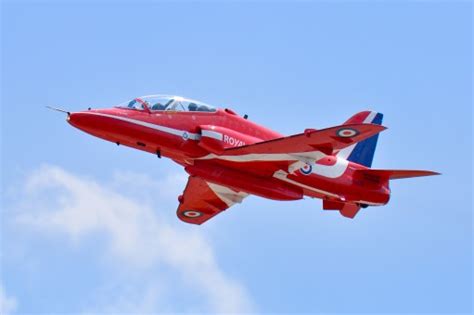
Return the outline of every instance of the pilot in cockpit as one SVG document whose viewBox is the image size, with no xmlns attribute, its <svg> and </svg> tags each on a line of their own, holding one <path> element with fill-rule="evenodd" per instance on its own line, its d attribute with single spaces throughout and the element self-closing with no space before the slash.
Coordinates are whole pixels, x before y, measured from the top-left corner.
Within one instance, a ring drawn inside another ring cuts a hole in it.
<svg viewBox="0 0 474 315">
<path fill-rule="evenodd" d="M 169 100 L 164 105 L 159 102 L 158 102 L 151 107 L 151 110 L 165 110 L 174 100 L 173 98 Z"/>
<path fill-rule="evenodd" d="M 136 98 L 131 101 L 118 105 L 118 107 L 125 107 L 131 109 L 143 111 L 171 111 L 173 112 L 178 111 L 201 112 L 214 112 L 217 110 L 210 106 L 200 102 L 176 96 L 158 95 L 151 95 Z"/>
<path fill-rule="evenodd" d="M 154 104 L 151 108 L 151 110 L 163 110 L 167 107 L 166 106 L 158 102 L 159 103 Z"/>
<path fill-rule="evenodd" d="M 199 108 L 198 107 L 195 103 L 190 103 L 188 106 L 188 110 L 191 111 L 195 111 Z"/>
</svg>

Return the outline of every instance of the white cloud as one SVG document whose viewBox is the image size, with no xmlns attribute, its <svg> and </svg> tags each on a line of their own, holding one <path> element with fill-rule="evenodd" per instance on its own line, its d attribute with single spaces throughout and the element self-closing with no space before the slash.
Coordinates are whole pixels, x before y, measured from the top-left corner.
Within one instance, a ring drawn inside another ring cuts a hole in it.
<svg viewBox="0 0 474 315">
<path fill-rule="evenodd" d="M 104 314 L 108 313 L 115 314 L 138 314 L 157 313 L 158 308 L 162 313 L 167 313 L 163 302 L 160 298 L 163 292 L 156 284 L 137 285 L 135 284 L 132 285 L 128 284 L 120 288 L 120 292 L 117 292 L 117 286 L 115 285 L 100 288 L 96 293 L 101 296 L 101 300 L 97 301 L 95 306 L 88 305 L 87 310 L 82 313 L 84 314 Z"/>
<path fill-rule="evenodd" d="M 17 308 L 17 302 L 15 298 L 7 296 L 4 289 L 2 284 L 0 284 L 0 314 L 5 315 L 7 315 L 13 313 Z"/>
<path fill-rule="evenodd" d="M 17 217 L 19 223 L 50 233 L 65 233 L 75 242 L 79 242 L 85 237 L 94 232 L 104 232 L 107 236 L 107 255 L 129 267 L 145 271 L 154 266 L 161 264 L 176 271 L 187 286 L 205 296 L 208 308 L 204 311 L 221 312 L 251 312 L 252 305 L 243 286 L 226 275 L 218 266 L 211 246 L 198 227 L 194 227 L 181 223 L 177 224 L 177 218 L 173 215 L 173 222 L 167 222 L 164 216 L 159 216 L 160 199 L 172 198 L 174 200 L 184 187 L 186 179 L 182 176 L 170 176 L 162 182 L 155 181 L 146 176 L 129 173 L 116 174 L 114 182 L 108 185 L 102 185 L 91 179 L 76 176 L 58 167 L 47 166 L 40 169 L 27 179 L 25 187 L 24 206 L 27 210 Z M 152 300 L 149 296 L 160 290 L 148 289 L 147 294 L 147 301 Z M 174 202 L 173 209 L 161 209 L 165 211 L 175 211 L 178 202 Z M 144 195 L 159 197 L 144 200 Z"/>
</svg>

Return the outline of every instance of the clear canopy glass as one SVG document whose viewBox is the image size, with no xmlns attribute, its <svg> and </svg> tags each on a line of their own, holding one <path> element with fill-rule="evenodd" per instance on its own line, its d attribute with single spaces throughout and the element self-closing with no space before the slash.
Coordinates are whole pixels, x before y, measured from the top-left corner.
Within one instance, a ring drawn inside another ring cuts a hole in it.
<svg viewBox="0 0 474 315">
<path fill-rule="evenodd" d="M 151 95 L 136 98 L 128 102 L 123 103 L 117 106 L 119 107 L 132 109 L 139 110 L 145 110 L 145 107 L 152 111 L 186 111 L 209 112 L 214 112 L 217 110 L 215 108 L 202 102 L 178 96 L 164 95 Z"/>
</svg>

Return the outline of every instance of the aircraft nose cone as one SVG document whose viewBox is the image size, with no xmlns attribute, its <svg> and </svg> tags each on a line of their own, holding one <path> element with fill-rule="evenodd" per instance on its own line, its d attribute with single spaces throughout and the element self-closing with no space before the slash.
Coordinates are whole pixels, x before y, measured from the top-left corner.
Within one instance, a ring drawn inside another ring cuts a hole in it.
<svg viewBox="0 0 474 315">
<path fill-rule="evenodd" d="M 109 111 L 105 110 L 85 110 L 87 111 L 75 112 L 70 113 L 67 119 L 67 122 L 74 127 L 82 131 L 97 137 L 116 142 L 120 137 L 123 133 L 123 128 L 117 127 L 117 115 L 112 115 Z"/>
<path fill-rule="evenodd" d="M 88 112 L 73 112 L 68 115 L 67 120 L 68 123 L 77 128 L 84 131 L 89 132 L 99 129 L 100 129 L 100 120 L 98 116 Z"/>
<path fill-rule="evenodd" d="M 87 119 L 85 114 L 81 112 L 72 112 L 74 113 L 70 113 L 67 117 L 67 122 L 73 126 L 77 128 L 78 128 L 82 127 Z"/>
</svg>

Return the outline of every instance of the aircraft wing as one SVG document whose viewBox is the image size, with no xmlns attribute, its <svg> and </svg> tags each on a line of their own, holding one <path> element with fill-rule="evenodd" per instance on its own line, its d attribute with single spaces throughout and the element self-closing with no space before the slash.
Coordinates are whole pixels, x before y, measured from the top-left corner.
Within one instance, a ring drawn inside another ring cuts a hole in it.
<svg viewBox="0 0 474 315">
<path fill-rule="evenodd" d="M 243 192 L 239 192 L 224 186 L 211 183 L 204 180 L 196 176 L 190 176 L 183 194 L 179 197 L 180 205 L 178 206 L 177 213 L 178 218 L 183 221 L 188 223 L 200 225 L 236 203 L 241 203 L 242 201 L 248 194 Z"/>
<path fill-rule="evenodd" d="M 299 153 L 315 151 L 320 151 L 329 154 L 366 139 L 386 129 L 386 127 L 375 124 L 347 124 L 319 130 L 309 129 L 303 133 L 270 140 L 253 144 L 225 150 L 223 155 L 265 154 L 280 154 Z"/>
</svg>

